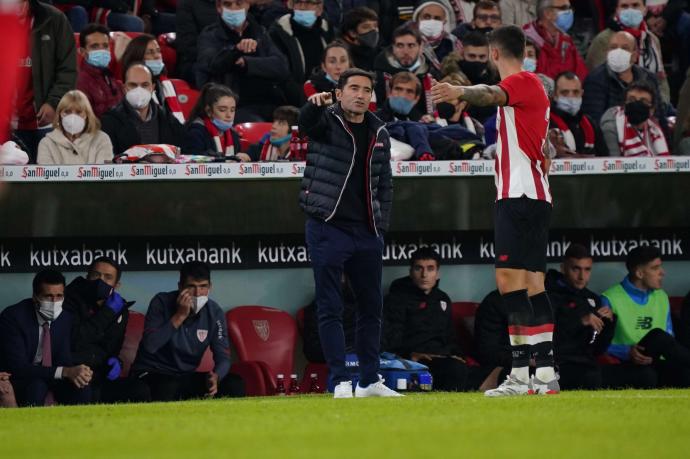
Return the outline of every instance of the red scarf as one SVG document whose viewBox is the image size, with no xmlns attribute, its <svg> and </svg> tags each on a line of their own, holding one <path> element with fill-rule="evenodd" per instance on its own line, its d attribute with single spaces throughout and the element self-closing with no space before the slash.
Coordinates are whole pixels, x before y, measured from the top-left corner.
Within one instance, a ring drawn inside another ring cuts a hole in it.
<svg viewBox="0 0 690 459">
<path fill-rule="evenodd" d="M 566 122 L 558 115 L 551 111 L 551 119 L 558 127 L 562 131 L 566 145 L 571 151 L 576 151 L 576 143 L 572 132 Z M 579 126 L 583 133 L 584 137 L 584 149 L 590 149 L 594 148 L 595 140 L 595 131 L 588 118 L 584 115 L 582 115 L 579 124 Z"/>
<path fill-rule="evenodd" d="M 168 77 L 164 75 L 160 75 L 159 80 L 165 100 L 165 102 L 168 108 L 181 124 L 185 124 L 185 118 L 180 104 L 178 100 L 176 91 L 172 82 Z"/>
<path fill-rule="evenodd" d="M 635 129 L 628 121 L 625 115 L 623 107 L 618 107 L 615 113 L 615 117 L 617 134 L 620 151 L 622 156 L 643 156 L 648 157 L 669 155 L 668 146 L 660 126 L 650 118 L 645 122 L 642 130 Z"/>
<path fill-rule="evenodd" d="M 206 129 L 213 138 L 217 153 L 220 156 L 230 157 L 235 155 L 234 140 L 232 135 L 233 131 L 229 129 L 222 134 L 218 129 L 211 121 L 208 117 L 202 117 Z"/>
</svg>

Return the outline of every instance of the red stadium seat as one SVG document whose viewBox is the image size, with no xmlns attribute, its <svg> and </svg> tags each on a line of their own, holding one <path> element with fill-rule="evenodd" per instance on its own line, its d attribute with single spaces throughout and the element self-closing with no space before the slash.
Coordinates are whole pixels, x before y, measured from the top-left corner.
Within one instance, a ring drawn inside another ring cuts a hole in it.
<svg viewBox="0 0 690 459">
<path fill-rule="evenodd" d="M 161 49 L 162 56 L 168 75 L 174 75 L 176 70 L 176 60 L 177 62 L 176 50 L 174 46 L 176 38 L 176 32 L 172 32 L 170 33 L 162 34 L 157 37 L 157 41 Z"/>
<path fill-rule="evenodd" d="M 262 136 L 270 132 L 272 123 L 268 122 L 252 122 L 248 123 L 242 123 L 235 126 L 235 129 L 240 138 L 241 144 L 241 151 L 247 151 L 250 145 L 258 143 Z"/>
<path fill-rule="evenodd" d="M 300 387 L 302 393 L 308 393 L 311 385 L 311 374 L 316 374 L 318 383 L 322 393 L 327 389 L 328 378 L 329 372 L 328 367 L 325 363 L 308 362 L 305 367 Z M 306 306 L 301 308 L 297 311 L 295 316 L 298 329 L 300 334 L 303 336 L 304 332 L 304 319 Z"/>
<path fill-rule="evenodd" d="M 461 349 L 466 356 L 474 355 L 474 345 L 473 334 L 475 317 L 479 304 L 474 302 L 454 302 L 452 305 L 451 317 L 455 328 L 459 344 Z M 468 363 L 475 362 L 471 358 Z"/>
<path fill-rule="evenodd" d="M 179 79 L 170 79 L 173 85 L 177 94 L 177 98 L 186 120 L 188 119 L 191 112 L 199 97 L 199 91 L 196 90 L 190 87 L 186 81 Z"/>
<path fill-rule="evenodd" d="M 145 316 L 141 313 L 133 311 L 129 311 L 129 316 L 125 334 L 124 340 L 119 357 L 123 363 L 121 377 L 125 377 L 129 375 L 130 368 L 136 356 L 137 350 L 143 334 Z"/>
<path fill-rule="evenodd" d="M 241 306 L 228 311 L 226 315 L 229 336 L 236 349 L 240 362 L 256 362 L 262 366 L 266 383 L 267 393 L 271 394 L 275 392 L 277 374 L 284 374 L 287 382 L 293 369 L 294 353 L 297 337 L 297 330 L 295 321 L 287 312 L 274 308 L 259 306 Z"/>
</svg>

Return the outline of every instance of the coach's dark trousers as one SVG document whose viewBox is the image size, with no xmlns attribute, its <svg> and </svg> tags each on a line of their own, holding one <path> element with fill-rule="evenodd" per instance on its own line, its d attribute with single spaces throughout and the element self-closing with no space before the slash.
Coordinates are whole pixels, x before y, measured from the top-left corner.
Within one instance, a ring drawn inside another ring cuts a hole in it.
<svg viewBox="0 0 690 459">
<path fill-rule="evenodd" d="M 366 225 L 354 226 L 344 229 L 322 221 L 309 218 L 306 224 L 306 238 L 314 274 L 317 311 L 322 349 L 330 371 L 330 386 L 352 379 L 345 365 L 345 338 L 343 328 L 343 303 L 341 281 L 344 272 L 348 277 L 357 301 L 356 350 L 359 359 L 360 385 L 365 386 L 378 381 L 381 323 L 383 301 L 381 284 L 382 280 L 383 237 L 375 235 Z"/>
</svg>

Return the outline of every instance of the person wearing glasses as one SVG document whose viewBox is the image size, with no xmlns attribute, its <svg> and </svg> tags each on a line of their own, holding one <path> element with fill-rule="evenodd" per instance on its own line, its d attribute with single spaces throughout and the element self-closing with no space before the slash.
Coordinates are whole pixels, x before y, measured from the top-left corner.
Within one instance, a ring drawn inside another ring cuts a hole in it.
<svg viewBox="0 0 690 459">
<path fill-rule="evenodd" d="M 473 18 L 471 22 L 464 22 L 460 24 L 453 30 L 453 34 L 461 40 L 467 35 L 472 32 L 477 31 L 487 34 L 502 24 L 501 6 L 498 3 L 491 0 L 481 0 L 474 5 L 473 14 Z"/>
<path fill-rule="evenodd" d="M 537 20 L 522 27 L 526 36 L 537 44 L 540 51 L 536 71 L 553 79 L 562 72 L 569 71 L 575 73 L 582 82 L 587 75 L 588 71 L 584 61 L 580 55 L 571 36 L 567 33 L 573 25 L 574 19 L 574 13 L 571 6 L 570 0 L 539 0 L 537 4 Z"/>
</svg>

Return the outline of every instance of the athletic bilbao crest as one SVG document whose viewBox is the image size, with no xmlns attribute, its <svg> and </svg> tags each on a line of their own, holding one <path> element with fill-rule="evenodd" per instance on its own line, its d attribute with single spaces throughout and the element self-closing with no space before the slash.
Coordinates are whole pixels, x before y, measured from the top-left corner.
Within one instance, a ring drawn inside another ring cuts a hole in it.
<svg viewBox="0 0 690 459">
<path fill-rule="evenodd" d="M 442 310 L 445 312 L 447 309 L 447 302 L 444 301 L 440 301 L 440 305 Z"/>
<path fill-rule="evenodd" d="M 270 334 L 270 328 L 268 320 L 253 320 L 252 322 L 254 329 L 258 336 L 262 341 L 268 341 Z"/>
<path fill-rule="evenodd" d="M 203 329 L 199 329 L 196 333 L 197 337 L 200 342 L 204 342 L 206 339 L 208 335 L 208 330 Z"/>
</svg>

